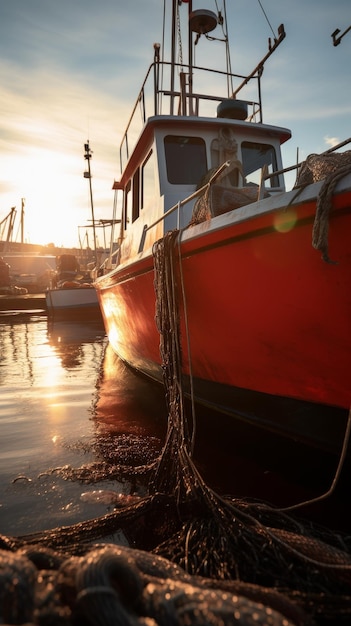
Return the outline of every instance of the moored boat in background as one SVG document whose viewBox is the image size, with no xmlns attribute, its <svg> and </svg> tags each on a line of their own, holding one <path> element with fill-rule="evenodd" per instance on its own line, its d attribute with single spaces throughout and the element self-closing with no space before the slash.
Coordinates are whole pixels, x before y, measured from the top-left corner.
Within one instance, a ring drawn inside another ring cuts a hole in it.
<svg viewBox="0 0 351 626">
<path fill-rule="evenodd" d="M 8 253 L 4 255 L 4 260 L 9 266 L 11 284 L 21 288 L 25 289 L 30 293 L 43 293 L 49 287 L 52 276 L 54 274 L 56 265 L 56 259 L 55 255 L 49 254 L 45 255 L 43 254 L 16 252 L 18 253 Z"/>
<path fill-rule="evenodd" d="M 85 318 L 90 317 L 100 316 L 100 307 L 96 292 L 90 276 L 88 272 L 81 272 L 80 267 L 75 255 L 69 254 L 63 254 L 58 259 L 58 264 L 56 272 L 52 278 L 50 287 L 45 291 L 46 306 L 48 315 L 53 316 L 73 315 L 76 314 L 81 315 Z"/>
<path fill-rule="evenodd" d="M 186 391 L 196 402 L 246 422 L 315 447 L 337 452 L 341 450 L 351 399 L 350 371 L 351 367 L 351 152 L 331 150 L 321 155 L 312 155 L 297 167 L 296 185 L 288 192 L 285 187 L 283 166 L 281 147 L 291 136 L 290 130 L 262 122 L 261 80 L 264 64 L 286 36 L 282 24 L 267 54 L 248 77 L 231 74 L 225 16 L 208 10 L 192 11 L 192 3 L 173 0 L 171 10 L 172 39 L 171 62 L 165 62 L 158 45 L 154 45 L 154 58 L 139 94 L 120 147 L 121 178 L 113 184 L 122 208 L 121 226 L 104 272 L 95 283 L 110 343 L 123 361 L 156 380 L 163 381 L 159 328 L 166 297 L 157 267 L 163 264 L 177 303 L 173 323 L 180 328 L 182 376 Z M 193 49 L 199 38 L 218 28 L 223 28 L 227 67 L 222 72 L 193 65 Z M 189 26 L 188 63 L 177 63 L 177 33 L 184 20 Z M 136 112 L 142 109 L 142 128 L 136 133 Z M 257 86 L 257 96 L 252 97 L 252 85 Z"/>
</svg>

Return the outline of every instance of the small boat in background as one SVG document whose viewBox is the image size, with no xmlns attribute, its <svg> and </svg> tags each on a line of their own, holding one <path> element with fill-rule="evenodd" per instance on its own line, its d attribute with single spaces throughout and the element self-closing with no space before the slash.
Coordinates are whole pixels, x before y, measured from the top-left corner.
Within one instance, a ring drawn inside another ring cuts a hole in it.
<svg viewBox="0 0 351 626">
<path fill-rule="evenodd" d="M 25 290 L 21 293 L 32 293 L 30 294 L 43 293 L 48 288 L 52 276 L 55 271 L 55 256 L 31 253 L 20 252 L 12 253 L 8 252 L 3 255 L 3 261 L 9 266 L 9 277 L 11 286 Z M 13 289 L 14 293 L 17 290 Z"/>
<path fill-rule="evenodd" d="M 93 235 L 94 245 L 94 260 L 91 264 L 91 269 L 86 269 L 83 273 L 75 254 L 62 254 L 57 259 L 57 269 L 52 279 L 50 287 L 45 294 L 47 311 L 49 316 L 75 316 L 84 317 L 84 320 L 102 316 L 99 302 L 95 288 L 93 283 L 92 274 L 98 274 L 98 256 L 96 242 L 95 221 L 91 177 L 90 160 L 92 155 L 88 141 L 85 145 L 85 158 L 88 164 L 88 170 L 84 173 L 84 177 L 89 179 Z"/>
<path fill-rule="evenodd" d="M 100 307 L 96 292 L 90 276 L 89 272 L 82 272 L 79 264 L 74 254 L 62 254 L 57 261 L 57 269 L 52 277 L 50 287 L 46 290 L 45 295 L 47 311 L 49 316 L 67 316 L 78 315 L 84 317 L 84 319 L 98 317 L 101 315 Z"/>
<path fill-rule="evenodd" d="M 121 176 L 113 185 L 117 199 L 114 206 L 122 209 L 119 232 L 111 242 L 111 256 L 95 283 L 109 340 L 116 353 L 129 365 L 162 383 L 164 355 L 160 353 L 160 322 L 168 310 L 170 327 L 180 336 L 179 367 L 185 392 L 197 403 L 250 425 L 260 434 L 260 429 L 339 454 L 343 443 L 351 401 L 351 151 L 342 151 L 351 139 L 320 155 L 311 155 L 302 163 L 283 169 L 281 146 L 292 137 L 289 129 L 263 122 L 261 80 L 265 63 L 285 38 L 284 25 L 280 25 L 267 53 L 250 75 L 242 76 L 231 73 L 225 14 L 206 10 L 192 10 L 192 1 L 167 0 L 164 4 L 171 26 L 170 62 L 166 60 L 159 44 L 154 44 L 154 58 L 137 98 L 120 146 Z M 225 43 L 225 67 L 223 71 L 193 65 L 193 53 L 200 37 Z M 294 189 L 286 191 L 285 172 L 297 171 Z M 188 31 L 181 47 L 181 28 L 185 24 Z M 188 41 L 188 61 L 182 56 L 186 49 Z"/>
</svg>

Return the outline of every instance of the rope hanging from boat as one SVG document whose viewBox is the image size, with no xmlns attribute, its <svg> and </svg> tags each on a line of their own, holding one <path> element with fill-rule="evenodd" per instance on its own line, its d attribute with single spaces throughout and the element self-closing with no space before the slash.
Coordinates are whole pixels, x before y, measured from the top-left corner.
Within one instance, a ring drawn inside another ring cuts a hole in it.
<svg viewBox="0 0 351 626">
<path fill-rule="evenodd" d="M 184 400 L 180 338 L 181 287 L 179 283 L 181 261 L 178 245 L 179 231 L 172 231 L 154 245 L 155 271 L 155 287 L 157 298 L 157 322 L 160 334 L 165 382 L 171 418 L 169 422 L 166 447 L 163 452 L 162 475 L 166 474 L 173 482 L 167 484 L 177 495 L 177 507 L 180 512 L 185 505 L 185 510 L 192 513 L 188 520 L 184 517 L 182 528 L 155 549 L 155 553 L 166 557 L 182 566 L 190 573 L 217 579 L 237 578 L 241 580 L 252 581 L 252 571 L 260 567 L 258 561 L 262 557 L 261 565 L 268 558 L 261 571 L 262 581 L 266 585 L 271 574 L 282 581 L 285 577 L 280 569 L 287 559 L 296 557 L 318 566 L 318 543 L 304 531 L 302 526 L 296 525 L 283 514 L 276 526 L 280 513 L 264 506 L 245 503 L 234 498 L 224 498 L 216 493 L 205 484 L 191 457 L 191 451 L 187 444 L 188 418 L 182 405 Z M 351 557 L 347 556 L 344 563 L 351 576 Z M 162 492 L 162 479 L 158 483 L 156 491 Z M 292 545 L 289 540 L 290 534 L 296 531 Z M 181 463 L 179 468 L 174 468 L 174 463 Z M 298 573 L 296 568 L 292 578 Z M 319 566 L 323 569 L 321 560 Z"/>
<path fill-rule="evenodd" d="M 174 249 L 178 236 L 178 231 L 171 231 L 161 240 L 154 245 L 155 288 L 157 300 L 156 315 L 156 322 L 160 335 L 160 349 L 162 361 L 163 374 L 168 410 L 168 425 L 166 441 L 155 475 L 150 485 L 152 493 L 163 493 L 174 494 L 178 504 L 183 501 L 196 485 L 196 470 L 191 459 L 192 452 L 191 447 L 193 427 L 191 420 L 188 420 L 185 409 L 182 380 L 182 353 L 180 339 L 178 294 L 179 288 L 177 281 L 178 276 L 177 259 Z"/>
<path fill-rule="evenodd" d="M 329 256 L 328 242 L 329 224 L 329 218 L 332 205 L 332 199 L 335 188 L 338 182 L 345 176 L 351 172 L 351 151 L 346 151 L 342 153 L 338 153 L 310 154 L 302 165 L 298 175 L 295 187 L 303 188 L 309 184 L 324 180 L 317 199 L 316 213 L 312 233 L 312 244 L 315 249 L 321 251 L 323 260 L 329 263 L 334 263 Z"/>
</svg>

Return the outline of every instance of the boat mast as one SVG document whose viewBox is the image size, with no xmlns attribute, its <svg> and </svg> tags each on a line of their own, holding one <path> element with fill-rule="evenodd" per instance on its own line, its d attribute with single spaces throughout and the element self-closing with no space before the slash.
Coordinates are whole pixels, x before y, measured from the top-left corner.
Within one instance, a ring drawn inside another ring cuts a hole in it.
<svg viewBox="0 0 351 626">
<path fill-rule="evenodd" d="M 188 56 L 189 74 L 188 78 L 189 92 L 189 98 L 188 102 L 189 114 L 192 115 L 193 113 L 192 99 L 193 83 L 193 35 L 192 31 L 190 27 L 190 18 L 192 11 L 192 0 L 188 0 Z"/>
<path fill-rule="evenodd" d="M 12 207 L 9 213 L 0 223 L 0 244 L 4 243 L 1 253 L 3 254 L 7 251 L 8 245 L 12 241 L 12 237 L 14 226 L 16 215 L 16 207 Z M 3 234 L 4 236 L 6 225 L 7 227 L 7 234 L 6 239 L 3 243 Z"/>
<path fill-rule="evenodd" d="M 95 264 L 97 268 L 97 261 L 96 238 L 95 221 L 94 212 L 93 197 L 92 190 L 91 175 L 90 160 L 92 156 L 92 152 L 89 145 L 89 139 L 84 145 L 85 152 L 84 157 L 87 161 L 88 165 L 88 171 L 84 171 L 84 178 L 88 178 L 89 180 L 90 198 L 91 204 L 92 224 L 93 230 L 94 250 Z"/>
<path fill-rule="evenodd" d="M 194 34 L 196 34 L 195 45 L 196 45 L 201 35 L 206 35 L 216 27 L 218 23 L 217 15 L 211 11 L 207 10 L 200 10 L 192 11 L 193 4 L 192 0 L 172 0 L 171 32 L 170 95 L 170 115 L 174 115 L 176 72 L 176 68 L 183 65 L 181 42 L 177 40 L 180 35 L 180 25 L 179 6 L 183 4 L 187 4 L 188 8 L 187 22 L 188 26 L 188 48 L 187 73 L 180 67 L 179 79 L 180 81 L 180 106 L 179 110 L 182 115 L 194 115 L 192 98 L 193 90 L 193 58 Z M 181 58 L 177 59 L 177 53 L 179 49 L 180 57 Z"/>
<path fill-rule="evenodd" d="M 24 242 L 24 212 L 25 200 L 23 197 L 21 200 L 21 218 L 20 222 L 21 228 L 21 244 L 25 243 Z"/>
<path fill-rule="evenodd" d="M 192 12 L 192 0 L 173 0 L 172 5 L 172 24 L 171 47 L 171 80 L 170 91 L 171 95 L 170 106 L 170 114 L 174 115 L 174 107 L 175 95 L 174 91 L 175 87 L 175 75 L 177 64 L 177 62 L 183 63 L 183 59 L 177 60 L 176 56 L 177 54 L 177 38 L 178 32 L 179 6 L 183 3 L 188 4 L 188 81 L 189 107 L 191 115 L 192 74 L 193 58 L 192 48 L 193 44 L 192 39 L 192 32 L 190 28 L 190 16 Z M 181 68 L 180 75 L 181 100 L 182 104 L 181 110 L 183 115 L 187 115 L 187 99 L 185 93 L 185 84 L 186 76 Z"/>
<path fill-rule="evenodd" d="M 171 81 L 170 90 L 171 94 L 170 107 L 170 114 L 173 115 L 174 111 L 174 103 L 175 95 L 174 97 L 175 79 L 175 74 L 176 52 L 176 38 L 177 20 L 178 4 L 178 0 L 173 0 L 172 5 L 172 23 L 171 46 Z"/>
</svg>

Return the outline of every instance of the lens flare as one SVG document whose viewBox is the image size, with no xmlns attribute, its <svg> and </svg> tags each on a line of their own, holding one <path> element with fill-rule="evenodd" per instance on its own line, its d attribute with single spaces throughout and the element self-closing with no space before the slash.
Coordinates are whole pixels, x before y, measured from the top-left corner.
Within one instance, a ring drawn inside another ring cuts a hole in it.
<svg viewBox="0 0 351 626">
<path fill-rule="evenodd" d="M 297 219 L 296 212 L 294 209 L 288 209 L 283 212 L 278 212 L 274 218 L 274 226 L 275 230 L 279 232 L 284 233 L 291 231 L 294 227 L 296 223 Z"/>
</svg>

